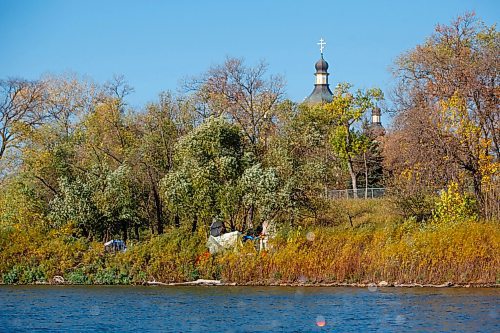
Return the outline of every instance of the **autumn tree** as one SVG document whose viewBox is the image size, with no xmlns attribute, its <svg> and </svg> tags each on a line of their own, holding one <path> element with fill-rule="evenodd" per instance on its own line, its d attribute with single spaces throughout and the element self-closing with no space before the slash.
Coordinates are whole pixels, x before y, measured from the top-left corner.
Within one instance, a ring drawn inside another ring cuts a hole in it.
<svg viewBox="0 0 500 333">
<path fill-rule="evenodd" d="M 60 176 L 70 178 L 78 172 L 80 167 L 77 154 L 82 142 L 82 119 L 92 112 L 102 96 L 101 90 L 94 82 L 71 74 L 61 76 L 46 76 L 42 79 L 44 90 L 44 100 L 40 106 L 49 117 L 46 121 L 35 127 L 23 127 L 22 132 L 23 138 L 22 153 L 19 157 L 22 161 L 21 170 L 37 180 L 42 185 L 40 191 L 47 190 L 47 200 L 51 200 L 51 195 L 56 194 Z"/>
<path fill-rule="evenodd" d="M 330 141 L 332 149 L 336 155 L 346 166 L 350 176 L 354 197 L 358 198 L 357 173 L 354 168 L 354 162 L 355 158 L 366 153 L 370 143 L 370 138 L 361 130 L 361 124 L 366 111 L 374 107 L 376 101 L 383 98 L 382 92 L 378 89 L 371 89 L 366 92 L 359 90 L 353 94 L 349 91 L 352 85 L 346 84 L 339 84 L 336 88 L 334 94 L 333 101 L 322 106 L 329 114 L 333 126 L 330 133 Z"/>
<path fill-rule="evenodd" d="M 217 116 L 221 115 L 241 128 L 246 138 L 251 144 L 255 151 L 266 146 L 268 137 L 272 133 L 277 121 L 277 107 L 283 99 L 284 87 L 284 79 L 278 75 L 267 76 L 267 66 L 263 61 L 252 67 L 245 65 L 242 59 L 229 58 L 221 65 L 214 66 L 199 78 L 194 79 L 187 83 L 187 88 L 195 92 L 198 112 L 204 117 L 212 115 Z"/>
<path fill-rule="evenodd" d="M 44 84 L 39 81 L 31 81 L 19 79 L 8 79 L 6 80 L 0 80 L 0 164 L 10 148 L 19 147 L 21 135 L 22 131 L 27 128 L 33 128 L 42 124 L 44 120 L 48 117 L 46 110 L 42 107 L 45 97 Z M 1 168 L 0 176 L 6 171 Z"/>
<path fill-rule="evenodd" d="M 125 102 L 121 100 L 125 91 L 118 86 L 124 82 L 115 82 L 114 89 L 123 95 L 116 96 L 109 88 L 100 87 L 90 81 L 70 75 L 44 78 L 44 100 L 41 107 L 52 119 L 34 127 L 22 127 L 23 143 L 20 156 L 22 163 L 20 171 L 25 175 L 38 181 L 37 193 L 45 198 L 45 202 L 58 221 L 57 225 L 65 225 L 62 221 L 75 222 L 84 234 L 99 238 L 106 237 L 121 231 L 124 238 L 128 238 L 128 229 L 134 227 L 137 235 L 139 225 L 145 220 L 142 214 L 140 196 L 144 188 L 140 186 L 141 182 L 130 171 L 134 164 L 133 151 L 138 146 L 139 130 L 135 117 L 124 109 Z"/>
<path fill-rule="evenodd" d="M 397 115 L 395 119 L 395 132 L 387 139 L 390 143 L 387 150 L 388 158 L 400 163 L 386 163 L 397 179 L 405 179 L 420 183 L 425 187 L 433 186 L 438 187 L 446 186 L 450 181 L 459 182 L 465 189 L 469 186 L 473 189 L 477 202 L 482 206 L 484 214 L 486 192 L 498 188 L 498 176 L 500 153 L 500 120 L 498 86 L 499 82 L 499 74 L 500 35 L 494 26 L 489 27 L 477 19 L 474 14 L 469 13 L 459 17 L 448 26 L 438 25 L 434 33 L 427 41 L 401 56 L 396 63 L 395 73 L 398 83 L 395 93 L 397 105 Z"/>
<path fill-rule="evenodd" d="M 140 140 L 131 155 L 130 161 L 134 166 L 136 176 L 141 182 L 145 192 L 145 209 L 150 220 L 155 220 L 156 233 L 163 233 L 164 226 L 169 220 L 167 213 L 168 208 L 162 203 L 159 182 L 174 167 L 174 148 L 179 139 L 190 131 L 194 126 L 195 119 L 191 104 L 180 97 L 166 92 L 161 94 L 156 102 L 148 104 L 145 111 L 136 116 L 135 122 L 139 132 Z M 174 221 L 178 221 L 179 217 L 172 212 Z"/>
</svg>

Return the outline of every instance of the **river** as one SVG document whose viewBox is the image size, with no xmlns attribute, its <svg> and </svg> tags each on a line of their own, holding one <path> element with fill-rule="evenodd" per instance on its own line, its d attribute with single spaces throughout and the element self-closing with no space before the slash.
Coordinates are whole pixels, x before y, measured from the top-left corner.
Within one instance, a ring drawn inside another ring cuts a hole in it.
<svg viewBox="0 0 500 333">
<path fill-rule="evenodd" d="M 159 287 L 120 286 L 0 286 L 0 332 L 85 332 L 89 331 L 108 332 L 341 332 L 500 332 L 499 303 L 500 290 L 494 289 L 372 288 L 306 287 Z"/>
</svg>

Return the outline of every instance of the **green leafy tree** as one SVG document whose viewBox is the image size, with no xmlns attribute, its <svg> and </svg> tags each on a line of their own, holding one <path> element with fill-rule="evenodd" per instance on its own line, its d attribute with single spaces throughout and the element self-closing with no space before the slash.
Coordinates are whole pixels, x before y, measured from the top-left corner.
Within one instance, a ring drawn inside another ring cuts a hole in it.
<svg viewBox="0 0 500 333">
<path fill-rule="evenodd" d="M 130 173 L 130 168 L 126 166 L 121 166 L 112 171 L 108 169 L 100 170 L 96 167 L 84 177 L 77 177 L 72 180 L 61 178 L 59 186 L 60 192 L 51 203 L 51 212 L 50 217 L 55 226 L 62 226 L 68 223 L 73 223 L 81 230 L 83 235 L 88 237 L 106 240 L 121 231 L 123 240 L 127 242 L 129 225 L 139 224 L 137 194 Z"/>
<path fill-rule="evenodd" d="M 173 171 L 167 174 L 162 181 L 162 192 L 167 206 L 176 213 L 192 221 L 191 228 L 195 231 L 199 218 L 209 222 L 214 218 L 223 218 L 230 230 L 245 229 L 275 215 L 283 205 L 280 201 L 284 195 L 277 195 L 281 184 L 274 170 L 270 168 L 264 168 L 256 162 L 251 152 L 246 152 L 242 132 L 237 126 L 229 123 L 220 117 L 211 117 L 183 138 L 178 144 L 174 158 L 176 165 Z"/>
<path fill-rule="evenodd" d="M 101 215 L 93 198 L 94 190 L 93 184 L 78 177 L 72 181 L 67 178 L 61 178 L 59 184 L 59 194 L 51 201 L 49 218 L 52 222 L 54 227 L 61 227 L 68 223 L 73 223 L 81 231 L 83 236 L 92 238 L 96 235 L 102 234 L 106 226 L 101 219 Z"/>
<path fill-rule="evenodd" d="M 232 190 L 243 171 L 243 156 L 244 150 L 241 132 L 238 128 L 219 117 L 210 117 L 205 122 L 188 134 L 179 142 L 174 158 L 177 163 L 177 169 L 163 179 L 162 186 L 167 205 L 177 212 L 192 219 L 192 230 L 196 230 L 198 218 L 208 219 L 224 213 L 220 209 L 228 207 L 227 203 L 221 206 L 223 194 Z"/>
<path fill-rule="evenodd" d="M 252 224 L 254 220 L 253 215 L 258 213 L 260 222 L 266 220 L 272 220 L 275 215 L 279 213 L 281 208 L 283 208 L 283 196 L 280 192 L 280 181 L 274 169 L 270 168 L 265 169 L 259 164 L 255 164 L 245 170 L 240 180 L 243 203 L 250 213 L 249 220 Z"/>
<path fill-rule="evenodd" d="M 367 110 L 374 107 L 374 101 L 384 98 L 380 89 L 371 89 L 366 92 L 359 90 L 353 95 L 350 91 L 351 85 L 344 83 L 337 86 L 334 93 L 333 101 L 322 106 L 328 113 L 333 125 L 330 134 L 330 140 L 331 146 L 335 154 L 347 167 L 351 180 L 354 197 L 357 197 L 357 175 L 354 169 L 354 159 L 367 151 L 370 141 L 368 136 L 355 126 L 360 125 Z"/>
</svg>

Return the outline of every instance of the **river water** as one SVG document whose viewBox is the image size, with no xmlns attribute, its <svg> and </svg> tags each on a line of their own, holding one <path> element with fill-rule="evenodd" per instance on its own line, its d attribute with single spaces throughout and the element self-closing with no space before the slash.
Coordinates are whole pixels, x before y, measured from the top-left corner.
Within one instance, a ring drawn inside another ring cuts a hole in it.
<svg viewBox="0 0 500 333">
<path fill-rule="evenodd" d="M 0 332 L 84 332 L 88 331 L 109 332 L 363 332 L 500 332 L 500 290 L 492 289 L 369 288 L 311 287 L 307 288 L 293 287 L 156 287 L 118 286 L 112 287 L 92 286 L 0 286 Z"/>
</svg>

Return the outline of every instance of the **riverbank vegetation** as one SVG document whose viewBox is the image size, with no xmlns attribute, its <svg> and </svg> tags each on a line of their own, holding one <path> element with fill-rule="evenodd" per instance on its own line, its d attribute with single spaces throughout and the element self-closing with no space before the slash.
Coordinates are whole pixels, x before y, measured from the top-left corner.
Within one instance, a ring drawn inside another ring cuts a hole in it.
<svg viewBox="0 0 500 333">
<path fill-rule="evenodd" d="M 497 283 L 499 278 L 500 238 L 500 117 L 498 109 L 498 60 L 500 36 L 495 27 L 487 27 L 469 13 L 447 26 L 439 26 L 427 41 L 400 57 L 394 68 L 397 87 L 393 101 L 394 125 L 384 133 L 370 126 L 368 112 L 386 106 L 381 89 L 356 90 L 347 82 L 334 88 L 334 101 L 323 105 L 295 104 L 284 97 L 284 79 L 267 73 L 266 65 L 247 66 L 241 59 L 230 58 L 196 78 L 186 80 L 184 94 L 162 93 L 157 100 L 140 109 L 127 105 L 127 96 L 134 91 L 119 75 L 103 85 L 75 75 L 47 76 L 35 81 L 12 79 L 0 81 L 0 276 L 3 283 L 51 282 L 57 275 L 74 284 L 141 284 L 147 281 L 178 282 L 205 278 L 240 283 L 359 283 L 385 281 L 393 283 Z M 236 230 L 255 235 L 264 222 L 273 226 L 268 248 L 260 252 L 251 240 L 234 249 L 212 256 L 205 246 L 212 221 L 221 221 L 226 231 Z M 127 252 L 105 253 L 103 242 L 119 238 L 127 243 Z M 371 187 L 387 187 L 385 198 L 362 199 Z M 351 189 L 352 199 L 336 198 L 334 189 Z"/>
<path fill-rule="evenodd" d="M 374 200 L 342 202 L 357 213 L 352 228 L 347 218 L 333 226 L 319 226 L 314 224 L 282 227 L 270 243 L 268 251 L 258 251 L 254 242 L 246 242 L 236 249 L 217 255 L 210 255 L 205 246 L 206 233 L 200 229 L 192 235 L 189 228 L 168 227 L 162 235 L 152 235 L 141 241 L 130 241 L 126 252 L 110 253 L 104 252 L 102 243 L 75 237 L 76 229 L 70 226 L 46 234 L 37 230 L 13 228 L 2 232 L 0 260 L 4 283 L 28 283 L 53 282 L 53 276 L 61 276 L 67 284 L 144 284 L 152 280 L 166 283 L 210 279 L 246 284 L 368 283 L 384 281 L 397 284 L 441 284 L 447 282 L 458 284 L 486 284 L 497 283 L 500 252 L 500 233 L 497 223 L 470 220 L 451 223 L 434 221 L 423 224 L 411 219 L 401 222 L 394 216 L 388 218 L 386 210 L 388 203 L 384 200 Z"/>
</svg>

